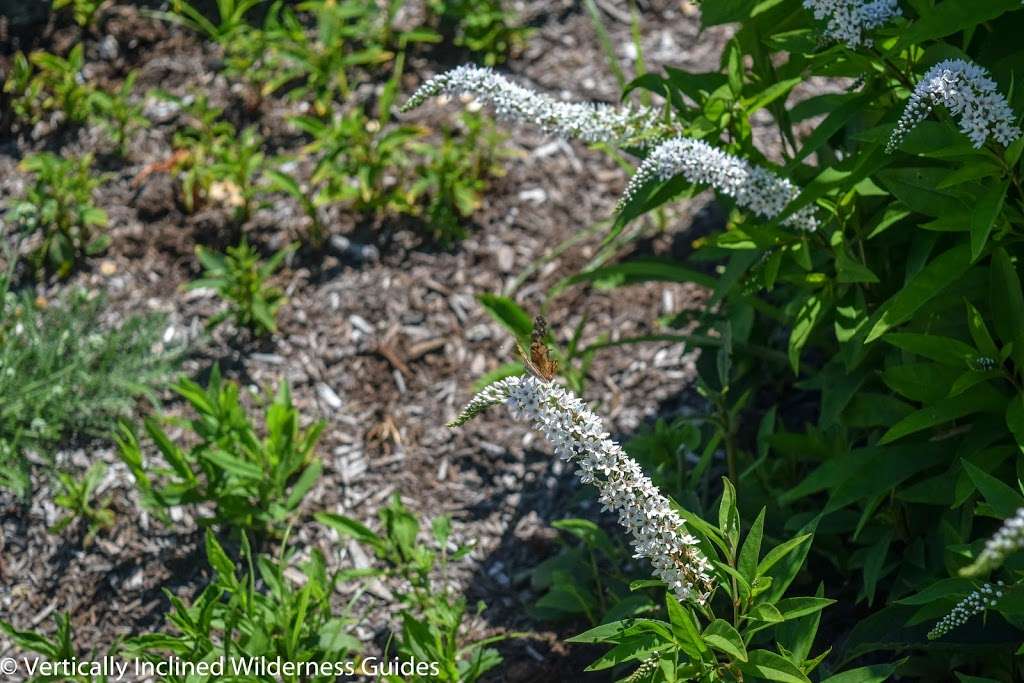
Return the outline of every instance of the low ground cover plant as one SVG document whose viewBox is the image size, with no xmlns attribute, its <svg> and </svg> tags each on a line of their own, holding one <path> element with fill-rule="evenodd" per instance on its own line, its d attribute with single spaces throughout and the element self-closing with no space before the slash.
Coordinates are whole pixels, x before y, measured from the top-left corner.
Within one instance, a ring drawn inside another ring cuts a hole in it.
<svg viewBox="0 0 1024 683">
<path fill-rule="evenodd" d="M 30 291 L 11 292 L 8 275 L 0 276 L 0 388 L 5 398 L 0 408 L 0 461 L 3 465 L 0 484 L 22 498 L 31 491 L 31 464 L 25 453 L 34 452 L 36 462 L 53 462 L 54 449 L 61 442 L 109 437 L 113 422 L 131 415 L 141 397 L 155 403 L 157 391 L 174 371 L 183 350 L 181 343 L 165 342 L 166 318 L 156 314 L 136 316 L 112 325 L 103 320 L 104 298 L 75 291 L 54 302 L 35 295 Z"/>
</svg>

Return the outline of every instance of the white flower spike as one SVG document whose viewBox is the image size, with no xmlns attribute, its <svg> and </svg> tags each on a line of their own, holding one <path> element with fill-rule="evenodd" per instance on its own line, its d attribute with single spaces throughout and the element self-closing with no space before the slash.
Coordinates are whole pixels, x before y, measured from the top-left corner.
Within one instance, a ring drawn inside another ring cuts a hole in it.
<svg viewBox="0 0 1024 683">
<path fill-rule="evenodd" d="M 656 147 L 642 163 L 630 181 L 619 204 L 620 210 L 644 185 L 653 180 L 666 180 L 681 173 L 690 183 L 708 185 L 724 195 L 731 197 L 739 207 L 768 219 L 778 216 L 799 193 L 799 189 L 787 179 L 778 176 L 768 170 L 751 164 L 745 160 L 721 151 L 702 141 L 682 137 L 669 140 Z M 814 231 L 819 226 L 812 205 L 801 209 L 784 220 L 783 224 L 806 231 Z"/>
<path fill-rule="evenodd" d="M 844 43 L 853 50 L 861 46 L 872 46 L 872 40 L 864 34 L 901 15 L 897 0 L 804 0 L 803 6 L 812 12 L 816 20 L 827 20 L 824 34 L 827 38 Z"/>
<path fill-rule="evenodd" d="M 1003 595 L 1003 582 L 1001 581 L 995 584 L 986 583 L 962 600 L 941 620 L 933 628 L 926 636 L 931 640 L 938 639 L 967 622 L 972 617 L 996 606 Z"/>
<path fill-rule="evenodd" d="M 990 78 L 986 69 L 973 63 L 957 59 L 942 61 L 931 68 L 917 85 L 906 106 L 887 145 L 887 151 L 893 152 L 910 130 L 926 117 L 936 105 L 942 105 L 955 117 L 959 119 L 960 130 L 971 140 L 975 148 L 980 148 L 990 136 L 1006 147 L 1020 137 L 1022 131 L 1015 123 L 1016 116 L 994 81 Z"/>
<path fill-rule="evenodd" d="M 491 384 L 476 396 L 449 426 L 460 426 L 490 406 L 505 402 L 515 418 L 528 421 L 551 443 L 556 455 L 575 464 L 581 481 L 594 484 L 599 489 L 599 499 L 604 508 L 617 512 L 621 525 L 629 532 L 636 557 L 648 559 L 654 567 L 656 575 L 665 582 L 679 600 L 704 604 L 710 595 L 713 585 L 711 564 L 697 546 L 698 541 L 686 531 L 683 520 L 640 468 L 604 430 L 601 420 L 578 397 L 550 382 L 526 376 L 508 378 Z"/>
<path fill-rule="evenodd" d="M 987 541 L 983 550 L 971 565 L 962 569 L 960 573 L 964 576 L 976 576 L 1000 567 L 1008 556 L 1024 548 L 1024 508 L 1019 508 L 1015 515 L 1005 521 L 999 530 Z"/>
<path fill-rule="evenodd" d="M 422 85 L 401 108 L 404 112 L 421 105 L 428 98 L 443 94 L 455 95 L 468 94 L 475 96 L 480 102 L 493 106 L 498 117 L 517 122 L 535 124 L 548 133 L 592 143 L 600 142 L 617 143 L 650 135 L 659 127 L 659 112 L 652 108 L 638 108 L 627 105 L 619 107 L 603 104 L 558 101 L 546 94 L 538 93 L 517 84 L 488 68 L 471 65 L 463 65 L 433 78 Z"/>
</svg>

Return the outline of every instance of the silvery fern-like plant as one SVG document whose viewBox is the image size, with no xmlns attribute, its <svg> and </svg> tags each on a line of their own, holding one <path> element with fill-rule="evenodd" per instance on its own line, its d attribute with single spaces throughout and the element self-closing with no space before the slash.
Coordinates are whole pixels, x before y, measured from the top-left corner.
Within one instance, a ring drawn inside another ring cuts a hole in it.
<svg viewBox="0 0 1024 683">
<path fill-rule="evenodd" d="M 679 600 L 705 604 L 714 585 L 711 564 L 697 546 L 698 540 L 687 531 L 683 520 L 640 468 L 605 431 L 601 420 L 576 396 L 548 381 L 527 376 L 507 378 L 489 385 L 472 400 L 450 426 L 460 426 L 491 405 L 506 404 L 515 418 L 531 423 L 552 444 L 555 454 L 575 465 L 580 480 L 597 486 L 603 508 L 617 513 L 620 524 L 629 532 L 636 557 L 649 559 L 655 571 Z"/>
<path fill-rule="evenodd" d="M 619 144 L 656 134 L 664 125 L 660 120 L 660 112 L 653 108 L 624 105 L 619 107 L 601 103 L 564 102 L 521 86 L 490 69 L 473 65 L 463 65 L 433 78 L 422 85 L 402 107 L 402 111 L 408 111 L 421 105 L 429 98 L 440 95 L 472 95 L 484 104 L 492 106 L 499 118 L 515 122 L 537 125 L 547 133 L 591 143 L 601 142 Z"/>
<path fill-rule="evenodd" d="M 799 193 L 798 188 L 788 180 L 743 159 L 722 151 L 703 141 L 682 137 L 669 140 L 656 147 L 642 163 L 630 181 L 619 204 L 619 211 L 632 199 L 643 186 L 654 180 L 664 181 L 681 174 L 691 183 L 711 186 L 721 194 L 731 197 L 738 206 L 762 217 L 771 219 L 781 214 L 785 208 Z M 783 224 L 807 231 L 813 231 L 819 226 L 812 207 L 805 207 L 783 220 Z"/>
<path fill-rule="evenodd" d="M 803 4 L 805 8 L 811 11 L 816 19 L 826 21 L 824 35 L 827 39 L 842 42 L 852 49 L 863 46 L 870 47 L 873 41 L 866 33 L 881 26 L 902 14 L 897 0 L 804 0 Z"/>
<path fill-rule="evenodd" d="M 930 68 L 915 88 L 893 132 L 886 149 L 891 153 L 915 126 L 927 117 L 935 106 L 944 106 L 959 122 L 960 129 L 971 141 L 975 148 L 981 148 L 990 137 L 1006 147 L 1020 137 L 1021 131 L 1016 122 L 1017 116 L 984 67 L 961 59 L 943 61 Z"/>
</svg>

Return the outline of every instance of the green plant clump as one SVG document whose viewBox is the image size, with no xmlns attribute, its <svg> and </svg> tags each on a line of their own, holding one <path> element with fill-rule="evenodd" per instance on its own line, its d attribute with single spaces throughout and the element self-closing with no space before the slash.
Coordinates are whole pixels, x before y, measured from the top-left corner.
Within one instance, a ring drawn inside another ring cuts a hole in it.
<svg viewBox="0 0 1024 683">
<path fill-rule="evenodd" d="M 275 332 L 277 328 L 276 317 L 278 310 L 285 300 L 282 290 L 268 284 L 267 280 L 274 274 L 293 247 L 280 250 L 265 262 L 261 262 L 259 255 L 244 238 L 238 246 L 228 248 L 226 254 L 220 254 L 198 246 L 195 254 L 204 268 L 203 277 L 188 284 L 189 289 L 212 288 L 227 302 L 228 308 L 208 320 L 207 327 L 212 329 L 230 317 L 239 328 L 247 329 L 257 336 Z"/>
<path fill-rule="evenodd" d="M 443 516 L 431 521 L 431 532 L 436 550 L 419 541 L 420 521 L 401 503 L 397 493 L 379 513 L 382 532 L 376 533 L 356 520 L 341 515 L 322 513 L 317 514 L 318 521 L 371 548 L 383 565 L 383 575 L 401 579 L 402 589 L 394 597 L 401 610 L 401 631 L 395 637 L 394 652 L 386 651 L 385 656 L 397 655 L 437 666 L 430 674 L 413 680 L 433 680 L 472 683 L 502 662 L 501 655 L 489 646 L 510 636 L 501 635 L 481 640 L 467 640 L 461 632 L 468 611 L 466 599 L 451 589 L 448 582 L 448 565 L 464 557 L 473 549 L 469 545 L 459 545 L 449 554 L 452 531 L 450 518 Z M 400 683 L 405 678 L 389 675 L 382 679 L 391 683 Z M 486 605 L 478 603 L 476 613 L 482 612 Z"/>
<path fill-rule="evenodd" d="M 317 422 L 303 430 L 287 385 L 282 385 L 267 405 L 261 437 L 241 402 L 237 383 L 222 380 L 218 366 L 214 366 L 206 388 L 184 377 L 172 389 L 188 402 L 197 415 L 187 423 L 198 440 L 187 448 L 174 443 L 155 417 L 145 419 L 145 430 L 165 462 L 160 466 L 144 457 L 142 445 L 133 430 L 126 425 L 122 427 L 118 441 L 121 458 L 132 471 L 146 504 L 160 513 L 171 506 L 210 503 L 214 506 L 214 516 L 204 522 L 224 524 L 237 531 L 252 531 L 263 536 L 280 535 L 320 476 L 322 465 L 314 450 L 325 423 Z"/>
<path fill-rule="evenodd" d="M 49 152 L 42 152 L 27 156 L 19 165 L 23 171 L 33 174 L 34 180 L 22 198 L 10 209 L 14 226 L 24 234 L 35 237 L 39 242 L 32 247 L 29 260 L 37 273 L 49 268 L 61 276 L 67 276 L 82 258 L 102 252 L 109 245 L 109 238 L 102 230 L 107 224 L 107 214 L 94 204 L 93 194 L 102 182 L 102 177 L 93 171 L 91 155 L 64 158 Z"/>
</svg>

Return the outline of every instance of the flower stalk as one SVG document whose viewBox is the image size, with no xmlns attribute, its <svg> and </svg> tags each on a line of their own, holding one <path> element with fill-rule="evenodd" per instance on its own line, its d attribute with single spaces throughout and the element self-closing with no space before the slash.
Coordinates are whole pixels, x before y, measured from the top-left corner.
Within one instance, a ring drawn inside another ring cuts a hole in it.
<svg viewBox="0 0 1024 683">
<path fill-rule="evenodd" d="M 711 564 L 697 546 L 698 540 L 686 531 L 684 521 L 641 469 L 605 431 L 601 420 L 578 397 L 550 382 L 526 376 L 508 378 L 492 384 L 478 394 L 449 426 L 460 426 L 490 406 L 505 403 L 515 418 L 529 422 L 546 437 L 558 457 L 572 462 L 581 481 L 595 485 L 603 508 L 617 513 L 619 522 L 629 533 L 636 557 L 649 559 L 655 571 L 679 600 L 705 605 L 714 586 Z"/>
</svg>

